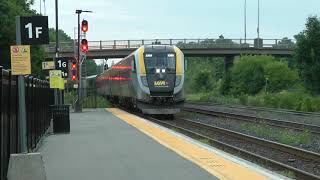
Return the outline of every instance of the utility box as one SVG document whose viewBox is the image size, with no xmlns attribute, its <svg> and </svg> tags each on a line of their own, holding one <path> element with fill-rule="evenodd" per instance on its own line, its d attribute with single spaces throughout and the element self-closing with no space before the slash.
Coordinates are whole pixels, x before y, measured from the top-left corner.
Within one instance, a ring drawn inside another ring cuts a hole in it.
<svg viewBox="0 0 320 180">
<path fill-rule="evenodd" d="M 257 39 L 254 39 L 254 47 L 260 49 L 258 48 L 263 48 L 263 39 L 259 38 L 255 38 Z"/>
<path fill-rule="evenodd" d="M 69 109 L 70 105 L 53 105 L 52 108 L 53 127 L 53 133 L 70 133 L 70 116 Z"/>
</svg>

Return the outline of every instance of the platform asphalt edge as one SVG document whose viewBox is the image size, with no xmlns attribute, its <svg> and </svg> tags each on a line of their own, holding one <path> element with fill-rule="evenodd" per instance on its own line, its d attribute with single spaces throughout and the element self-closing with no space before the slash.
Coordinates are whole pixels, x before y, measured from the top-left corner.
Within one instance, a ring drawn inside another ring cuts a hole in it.
<svg viewBox="0 0 320 180">
<path fill-rule="evenodd" d="M 222 157 L 217 153 L 210 151 L 206 148 L 200 146 L 183 138 L 168 132 L 156 126 L 152 123 L 146 123 L 146 121 L 142 121 L 141 118 L 116 108 L 107 108 L 106 110 L 110 112 L 117 117 L 142 132 L 156 141 L 167 148 L 173 151 L 184 158 L 192 162 L 218 178 L 221 179 L 277 179 L 287 179 L 287 178 L 273 174 L 259 172 L 235 162 L 229 160 Z M 272 177 L 268 176 L 271 175 Z"/>
</svg>

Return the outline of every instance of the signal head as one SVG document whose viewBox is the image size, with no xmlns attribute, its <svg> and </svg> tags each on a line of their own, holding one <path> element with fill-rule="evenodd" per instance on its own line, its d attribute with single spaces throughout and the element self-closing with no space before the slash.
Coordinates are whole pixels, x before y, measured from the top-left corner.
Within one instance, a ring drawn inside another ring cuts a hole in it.
<svg viewBox="0 0 320 180">
<path fill-rule="evenodd" d="M 84 20 L 83 19 L 81 28 L 84 33 L 86 33 L 88 30 L 88 21 Z"/>
<path fill-rule="evenodd" d="M 85 53 L 88 52 L 89 48 L 88 50 L 88 41 L 86 39 L 82 39 L 81 44 L 81 51 Z"/>
</svg>

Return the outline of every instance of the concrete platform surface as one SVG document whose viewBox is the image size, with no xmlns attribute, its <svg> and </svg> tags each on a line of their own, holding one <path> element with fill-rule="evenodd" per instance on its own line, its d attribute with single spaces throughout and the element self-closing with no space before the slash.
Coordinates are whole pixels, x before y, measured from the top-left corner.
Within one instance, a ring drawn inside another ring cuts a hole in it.
<svg viewBox="0 0 320 180">
<path fill-rule="evenodd" d="M 46 138 L 39 150 L 42 153 L 48 180 L 138 180 L 177 180 L 181 179 L 186 180 L 211 180 L 218 179 L 193 163 L 183 158 L 174 152 L 158 143 L 151 138 L 103 109 L 87 111 L 83 113 L 71 113 L 71 134 L 52 135 Z"/>
</svg>

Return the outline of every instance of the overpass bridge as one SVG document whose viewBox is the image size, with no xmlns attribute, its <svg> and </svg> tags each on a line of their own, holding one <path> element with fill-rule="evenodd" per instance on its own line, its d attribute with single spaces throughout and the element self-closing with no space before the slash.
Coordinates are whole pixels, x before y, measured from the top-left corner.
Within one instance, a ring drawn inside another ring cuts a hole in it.
<svg viewBox="0 0 320 180">
<path fill-rule="evenodd" d="M 158 44 L 159 43 L 163 45 L 175 45 L 180 48 L 186 57 L 225 57 L 225 71 L 232 65 L 235 57 L 242 55 L 270 55 L 278 57 L 292 57 L 295 44 L 292 40 L 288 39 L 285 41 L 278 39 L 260 39 L 260 41 L 256 39 L 249 39 L 245 40 L 241 39 L 227 39 L 221 38 L 217 39 L 160 39 L 138 40 L 120 40 L 98 41 L 88 41 L 89 51 L 86 55 L 88 59 L 98 59 L 121 58 L 125 57 L 141 46 L 146 45 Z M 68 42 L 60 42 L 59 56 L 62 58 L 71 59 L 76 57 L 77 43 L 76 41 L 72 41 Z M 53 59 L 55 56 L 55 43 L 50 43 L 46 48 L 48 55 L 47 59 Z"/>
<path fill-rule="evenodd" d="M 94 59 L 123 58 L 138 48 L 143 45 L 151 45 L 156 43 L 160 43 L 164 45 L 175 45 L 182 50 L 186 57 L 190 57 L 194 56 L 201 57 L 206 56 L 217 57 L 238 56 L 243 54 L 252 55 L 268 55 L 284 57 L 291 57 L 293 53 L 294 43 L 290 40 L 291 43 L 284 43 L 279 39 L 263 39 L 261 44 L 255 43 L 255 39 L 248 39 L 245 41 L 242 39 L 223 39 L 160 39 L 138 40 L 119 40 L 97 41 L 89 41 L 89 51 L 86 58 Z M 65 58 L 74 58 L 77 47 L 77 41 L 71 41 L 69 42 L 60 42 L 60 57 Z M 46 50 L 50 59 L 55 57 L 55 43 L 51 43 L 46 48 Z"/>
</svg>

